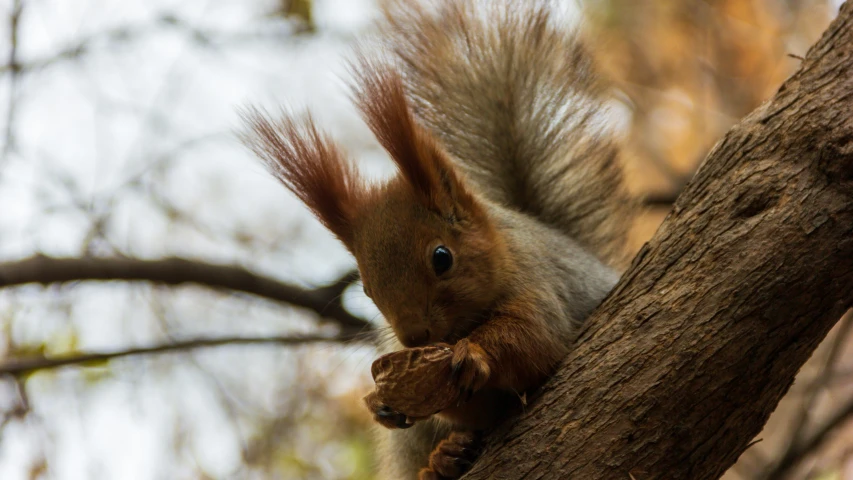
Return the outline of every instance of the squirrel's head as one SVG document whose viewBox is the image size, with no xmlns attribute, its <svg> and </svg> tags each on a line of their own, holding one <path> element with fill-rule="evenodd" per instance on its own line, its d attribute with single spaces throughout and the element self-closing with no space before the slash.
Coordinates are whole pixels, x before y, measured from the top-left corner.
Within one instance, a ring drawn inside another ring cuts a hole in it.
<svg viewBox="0 0 853 480">
<path fill-rule="evenodd" d="M 390 67 L 362 61 L 356 100 L 370 128 L 399 168 L 399 174 L 385 184 L 370 186 L 363 182 L 356 169 L 331 140 L 319 133 L 309 118 L 299 125 L 286 116 L 279 122 L 273 122 L 257 111 L 250 111 L 247 117 L 253 132 L 244 140 L 270 167 L 279 179 L 305 203 L 325 226 L 341 240 L 356 258 L 365 290 L 389 322 L 400 342 L 409 347 L 444 341 L 453 342 L 466 335 L 482 320 L 481 315 L 500 295 L 498 270 L 503 267 L 504 247 L 484 206 L 476 197 L 435 139 L 415 122 L 407 102 L 402 81 Z"/>
<path fill-rule="evenodd" d="M 416 187 L 404 174 L 383 187 L 378 195 L 369 199 L 360 211 L 351 248 L 357 260 L 365 293 L 372 299 L 390 324 L 401 343 L 409 347 L 444 341 L 452 343 L 466 335 L 482 320 L 481 315 L 494 301 L 499 291 L 497 271 L 502 249 L 492 224 L 479 204 L 462 187 L 451 169 Z"/>
</svg>

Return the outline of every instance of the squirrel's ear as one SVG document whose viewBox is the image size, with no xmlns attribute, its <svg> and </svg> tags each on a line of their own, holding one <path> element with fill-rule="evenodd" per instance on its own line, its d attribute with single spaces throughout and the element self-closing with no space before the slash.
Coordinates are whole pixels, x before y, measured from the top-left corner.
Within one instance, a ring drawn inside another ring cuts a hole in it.
<svg viewBox="0 0 853 480">
<path fill-rule="evenodd" d="M 356 103 L 371 130 L 399 168 L 403 176 L 427 207 L 438 211 L 444 215 L 480 212 L 480 206 L 467 187 L 446 153 L 428 131 L 416 123 L 409 106 L 402 80 L 398 72 L 388 63 L 378 60 L 371 60 L 362 53 L 353 68 L 356 78 L 354 89 Z"/>
<path fill-rule="evenodd" d="M 255 108 L 248 108 L 241 114 L 249 127 L 249 131 L 241 135 L 242 140 L 257 156 L 261 158 L 276 177 L 306 205 L 318 219 L 350 249 L 352 245 L 355 215 L 366 192 L 365 186 L 354 165 L 331 139 L 318 131 L 309 115 L 298 121 L 284 113 L 279 120 L 272 120 L 268 114 Z"/>
</svg>

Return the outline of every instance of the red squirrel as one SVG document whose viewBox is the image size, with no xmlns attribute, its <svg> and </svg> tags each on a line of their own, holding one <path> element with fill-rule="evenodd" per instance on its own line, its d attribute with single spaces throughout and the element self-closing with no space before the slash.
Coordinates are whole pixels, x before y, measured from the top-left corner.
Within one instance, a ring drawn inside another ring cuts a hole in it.
<svg viewBox="0 0 853 480">
<path fill-rule="evenodd" d="M 453 349 L 454 382 L 468 401 L 427 418 L 410 419 L 379 402 L 374 392 L 364 399 L 382 429 L 380 442 L 381 474 L 386 479 L 447 479 L 462 476 L 477 456 L 477 431 L 495 425 L 518 407 L 521 394 L 544 383 L 571 348 L 581 324 L 615 284 L 619 274 L 607 264 L 623 245 L 636 205 L 624 185 L 619 148 L 606 124 L 607 85 L 599 79 L 589 54 L 572 29 L 559 27 L 551 2 L 448 0 L 427 9 L 415 1 L 400 1 L 388 8 L 381 36 L 383 53 L 361 53 L 354 63 L 354 99 L 374 135 L 398 167 L 398 174 L 384 183 L 368 184 L 336 143 L 316 128 L 310 117 L 274 119 L 255 109 L 246 114 L 250 130 L 244 140 L 274 173 L 355 256 L 365 293 L 375 302 L 395 337 L 385 351 L 443 343 Z"/>
</svg>

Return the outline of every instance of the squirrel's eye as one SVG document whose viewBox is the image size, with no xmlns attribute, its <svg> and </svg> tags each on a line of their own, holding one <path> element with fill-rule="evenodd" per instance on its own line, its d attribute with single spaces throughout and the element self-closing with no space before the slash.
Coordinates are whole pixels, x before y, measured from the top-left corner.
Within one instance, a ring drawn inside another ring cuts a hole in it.
<svg viewBox="0 0 853 480">
<path fill-rule="evenodd" d="M 450 251 L 447 247 L 440 245 L 434 250 L 432 258 L 432 264 L 436 275 L 440 276 L 451 268 L 453 261 L 452 255 Z"/>
</svg>

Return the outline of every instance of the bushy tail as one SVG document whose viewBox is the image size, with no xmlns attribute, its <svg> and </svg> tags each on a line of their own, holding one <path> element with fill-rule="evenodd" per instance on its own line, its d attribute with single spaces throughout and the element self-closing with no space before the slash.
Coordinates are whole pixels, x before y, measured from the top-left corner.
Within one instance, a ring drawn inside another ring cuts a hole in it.
<svg viewBox="0 0 853 480">
<path fill-rule="evenodd" d="M 561 230 L 604 259 L 611 259 L 623 244 L 634 215 L 634 205 L 624 185 L 622 168 L 618 160 L 619 149 L 604 122 L 606 86 L 596 77 L 590 56 L 571 27 L 561 27 L 547 1 L 489 0 L 441 0 L 427 6 L 414 0 L 399 0 L 387 8 L 388 30 L 383 39 L 402 71 L 416 117 L 437 136 L 477 187 L 492 200 L 530 214 Z"/>
</svg>

